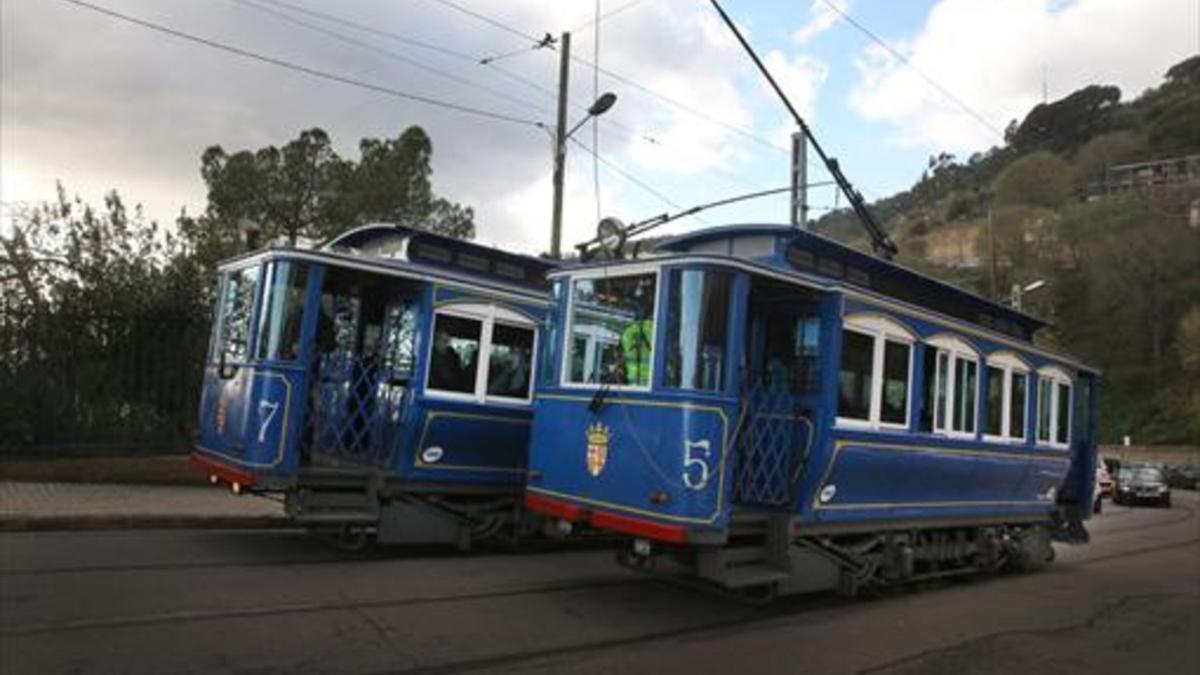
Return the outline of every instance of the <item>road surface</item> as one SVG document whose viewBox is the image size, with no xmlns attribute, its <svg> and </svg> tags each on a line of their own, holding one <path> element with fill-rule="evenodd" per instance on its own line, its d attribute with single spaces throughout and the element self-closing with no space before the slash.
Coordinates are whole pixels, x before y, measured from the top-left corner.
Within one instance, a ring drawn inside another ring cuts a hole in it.
<svg viewBox="0 0 1200 675">
<path fill-rule="evenodd" d="M 1174 509 L 1110 507 L 1091 523 L 1092 545 L 1061 549 L 1049 571 L 891 591 L 869 600 L 846 600 L 827 594 L 789 598 L 767 608 L 750 607 L 636 576 L 613 565 L 611 552 L 567 550 L 464 556 L 442 549 L 393 549 L 364 557 L 336 553 L 301 533 L 286 531 L 174 531 L 11 533 L 0 535 L 0 673 L 447 673 L 470 672 L 619 673 L 1059 673 L 1200 672 L 1200 509 L 1195 493 L 1177 492 Z"/>
</svg>

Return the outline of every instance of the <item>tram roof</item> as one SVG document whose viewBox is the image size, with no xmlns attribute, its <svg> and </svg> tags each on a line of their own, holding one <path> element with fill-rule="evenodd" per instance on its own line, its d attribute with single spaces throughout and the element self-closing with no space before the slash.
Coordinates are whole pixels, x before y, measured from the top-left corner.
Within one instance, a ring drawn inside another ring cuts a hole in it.
<svg viewBox="0 0 1200 675">
<path fill-rule="evenodd" d="M 541 293 L 545 287 L 545 274 L 560 264 L 555 261 L 505 251 L 481 244 L 424 231 L 410 226 L 388 223 L 378 223 L 358 227 L 338 235 L 312 248 L 270 248 L 247 253 L 224 261 L 221 266 L 238 265 L 258 256 L 283 254 L 322 259 L 335 264 L 366 264 L 380 271 L 389 270 L 411 274 L 428 274 L 462 282 L 501 287 L 524 287 L 530 292 Z"/>
<path fill-rule="evenodd" d="M 656 251 L 675 254 L 712 255 L 735 258 L 807 278 L 815 278 L 832 287 L 849 286 L 932 310 L 1002 333 L 1029 340 L 1038 329 L 1047 325 L 1046 321 L 895 263 L 870 255 L 818 234 L 786 225 L 770 224 L 735 224 L 711 227 L 670 238 L 657 244 Z"/>
</svg>

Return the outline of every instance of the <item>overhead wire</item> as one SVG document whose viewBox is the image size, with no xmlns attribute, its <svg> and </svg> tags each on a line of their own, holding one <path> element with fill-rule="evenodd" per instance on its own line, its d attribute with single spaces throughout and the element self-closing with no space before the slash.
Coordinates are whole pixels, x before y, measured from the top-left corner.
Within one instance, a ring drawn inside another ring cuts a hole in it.
<svg viewBox="0 0 1200 675">
<path fill-rule="evenodd" d="M 266 4 L 322 21 L 402 44 L 407 46 L 439 53 L 476 66 L 480 65 L 481 58 L 473 54 L 426 41 L 415 39 L 399 33 L 334 15 L 314 10 L 283 0 L 253 0 L 259 4 Z M 605 120 L 609 133 L 615 133 L 630 141 L 643 141 L 653 146 L 669 149 L 679 147 L 608 116 Z M 486 66 L 502 75 L 536 90 L 548 100 L 553 101 L 558 96 L 554 90 L 530 78 L 502 67 L 490 61 Z M 763 184 L 745 178 L 740 174 L 715 165 L 712 170 L 740 186 L 763 190 Z M 570 101 L 571 108 L 584 113 L 588 106 L 577 101 Z M 601 21 L 607 16 L 616 15 L 617 9 L 601 15 Z M 374 52 L 382 49 L 374 45 L 362 46 Z M 359 43 L 350 38 L 342 40 L 352 44 Z M 531 107 L 537 104 L 525 100 Z M 635 3 L 627 3 L 626 9 Z"/>
<path fill-rule="evenodd" d="M 264 6 L 253 0 L 232 0 L 237 3 L 276 18 L 280 20 L 326 36 L 339 41 L 383 56 L 406 64 L 412 67 L 428 72 L 478 91 L 484 92 L 542 114 L 546 114 L 546 110 L 528 100 L 517 97 L 505 92 L 457 75 L 398 53 L 318 25 L 313 24 L 280 11 Z"/>
<path fill-rule="evenodd" d="M 199 36 L 81 0 L 60 0 L 65 3 L 189 42 L 252 60 L 322 79 L 368 90 L 398 98 L 488 119 L 541 128 L 547 126 L 541 121 L 487 110 L 408 92 L 307 66 Z"/>
<path fill-rule="evenodd" d="M 998 127 L 947 88 L 942 85 L 913 64 L 909 58 L 890 45 L 844 10 L 830 0 L 822 0 L 827 6 L 849 24 L 901 62 L 968 115 L 992 132 L 1003 138 L 1004 132 Z"/>
<path fill-rule="evenodd" d="M 480 65 L 481 59 L 478 55 L 472 54 L 427 41 L 417 39 L 334 15 L 314 10 L 281 0 L 261 0 L 261 1 L 290 11 L 326 21 L 410 46 L 420 48 L 468 62 L 474 65 Z M 511 71 L 490 62 L 485 65 L 504 76 L 531 88 L 538 90 L 553 98 L 555 94 L 552 90 L 533 79 Z"/>
<path fill-rule="evenodd" d="M 644 2 L 646 0 L 631 0 L 616 8 L 602 14 L 597 13 L 594 17 L 568 30 L 568 32 L 578 32 L 588 27 L 602 22 L 614 16 L 632 8 Z"/>
<path fill-rule="evenodd" d="M 749 130 L 734 124 L 716 118 L 633 80 L 626 76 L 608 69 L 602 68 L 587 59 L 572 54 L 571 60 L 589 68 L 595 68 L 607 77 L 638 90 L 645 94 L 710 124 L 721 127 L 765 147 L 784 154 L 790 154 L 789 150 L 780 147 L 769 140 L 758 136 Z M 469 16 L 510 34 L 536 43 L 539 39 L 531 34 L 491 17 L 464 7 L 451 0 L 429 0 Z"/>
</svg>

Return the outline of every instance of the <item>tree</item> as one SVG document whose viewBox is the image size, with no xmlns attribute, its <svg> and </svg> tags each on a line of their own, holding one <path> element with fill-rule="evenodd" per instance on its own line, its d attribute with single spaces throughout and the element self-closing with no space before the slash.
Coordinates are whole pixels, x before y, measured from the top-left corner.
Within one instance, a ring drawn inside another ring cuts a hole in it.
<svg viewBox="0 0 1200 675">
<path fill-rule="evenodd" d="M 1179 153 L 1193 151 L 1200 149 L 1200 94 L 1200 56 L 1194 56 L 1168 69 L 1164 84 L 1144 95 L 1146 133 L 1151 145 L 1158 149 Z"/>
<path fill-rule="evenodd" d="M 1074 92 L 1061 100 L 1035 106 L 1011 135 L 1006 132 L 1006 140 L 1021 152 L 1042 149 L 1061 152 L 1077 147 L 1096 135 L 1113 129 L 1121 93 L 1116 86 L 1090 85 Z"/>
<path fill-rule="evenodd" d="M 64 448 L 82 443 L 154 443 L 160 450 L 186 441 L 186 429 L 194 420 L 196 387 L 200 380 L 203 350 L 208 334 L 211 279 L 189 265 L 180 241 L 144 219 L 139 206 L 129 210 L 117 192 L 107 194 L 102 209 L 91 207 L 59 186 L 57 200 L 20 210 L 11 221 L 10 234 L 0 237 L 0 345 L 4 351 L 0 371 L 0 446 Z"/>
<path fill-rule="evenodd" d="M 431 183 L 432 142 L 421 128 L 413 125 L 394 139 L 363 139 L 359 144 L 360 158 L 357 162 L 341 158 L 335 151 L 327 134 L 319 129 L 309 129 L 279 149 L 273 146 L 228 154 L 219 146 L 210 147 L 203 155 L 201 172 L 209 190 L 209 203 L 204 225 L 225 235 L 219 238 L 227 239 L 247 223 L 258 226 L 267 240 L 283 236 L 293 245 L 300 236 L 324 239 L 361 224 L 372 222 L 395 222 L 467 239 L 474 235 L 473 210 L 435 196 Z"/>
<path fill-rule="evenodd" d="M 280 148 L 270 146 L 254 151 L 242 151 L 229 155 L 219 146 L 211 146 L 202 155 L 201 173 L 208 187 L 209 212 L 214 219 L 236 227 L 247 221 L 257 224 L 269 238 L 284 235 L 293 246 L 299 236 L 317 231 L 328 211 L 327 204 L 342 187 L 338 184 L 345 174 L 341 160 L 332 149 L 329 137 L 320 128 L 301 132 L 299 137 Z"/>
<path fill-rule="evenodd" d="M 1070 165 L 1052 153 L 1044 151 L 1037 151 L 1024 156 L 1011 163 L 995 180 L 994 189 L 998 204 L 1021 204 L 1055 208 L 1066 202 L 1071 197 L 1072 183 L 1072 173 Z"/>
</svg>

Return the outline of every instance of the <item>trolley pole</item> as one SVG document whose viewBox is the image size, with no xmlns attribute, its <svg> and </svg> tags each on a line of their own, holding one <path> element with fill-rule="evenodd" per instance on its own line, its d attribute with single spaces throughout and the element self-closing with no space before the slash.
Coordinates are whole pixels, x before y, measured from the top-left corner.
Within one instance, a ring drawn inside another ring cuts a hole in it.
<svg viewBox="0 0 1200 675">
<path fill-rule="evenodd" d="M 565 154 L 568 92 L 568 76 L 570 56 L 570 32 L 564 32 L 561 37 L 560 46 L 560 65 L 556 131 L 555 136 L 553 180 L 553 199 L 551 245 L 551 257 L 557 259 L 561 257 L 562 213 Z"/>
</svg>

